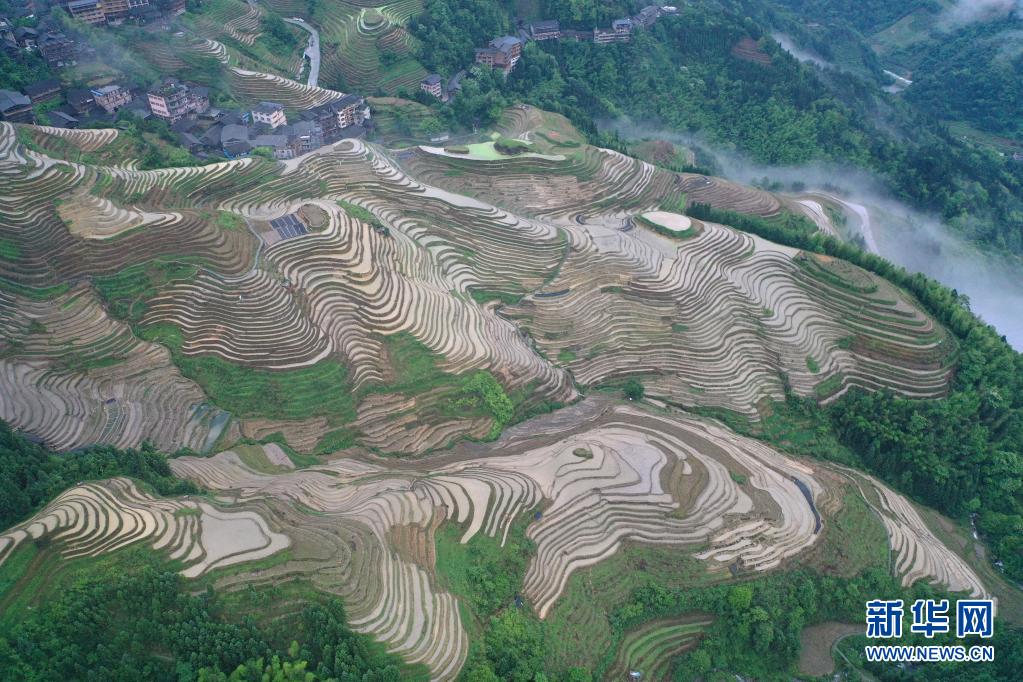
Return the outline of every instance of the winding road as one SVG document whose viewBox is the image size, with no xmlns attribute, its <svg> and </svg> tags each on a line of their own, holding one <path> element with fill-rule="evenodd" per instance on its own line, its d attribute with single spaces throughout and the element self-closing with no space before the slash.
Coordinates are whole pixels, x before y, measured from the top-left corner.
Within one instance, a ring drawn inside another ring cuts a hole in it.
<svg viewBox="0 0 1023 682">
<path fill-rule="evenodd" d="M 321 54 L 318 30 L 301 18 L 296 17 L 283 19 L 288 23 L 298 26 L 311 34 L 304 55 L 309 58 L 310 68 L 307 81 L 307 85 L 314 87 L 318 86 L 318 79 L 320 67 L 320 58 Z"/>
</svg>

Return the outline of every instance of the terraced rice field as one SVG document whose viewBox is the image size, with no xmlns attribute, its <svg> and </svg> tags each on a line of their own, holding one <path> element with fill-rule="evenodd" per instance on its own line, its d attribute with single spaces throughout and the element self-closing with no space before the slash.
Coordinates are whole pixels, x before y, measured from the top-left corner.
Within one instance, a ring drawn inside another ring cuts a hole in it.
<svg viewBox="0 0 1023 682">
<path fill-rule="evenodd" d="M 268 11 L 264 6 L 242 0 L 207 0 L 199 13 L 189 13 L 182 18 L 189 30 L 189 42 L 175 47 L 214 57 L 225 64 L 229 63 L 239 68 L 269 70 L 276 75 L 288 77 L 295 76 L 302 67 L 306 35 L 301 29 L 288 26 L 292 39 L 283 50 L 278 41 L 271 41 L 263 32 L 263 20 Z M 176 46 L 164 43 L 164 50 Z"/>
<path fill-rule="evenodd" d="M 7 199 L 0 235 L 18 256 L 0 263 L 11 347 L 0 361 L 13 403 L 0 401 L 3 416 L 63 449 L 99 441 L 133 445 L 148 437 L 164 447 L 208 447 L 222 433 L 227 416 L 208 398 L 231 390 L 209 384 L 213 363 L 226 363 L 217 375 L 241 377 L 240 371 L 316 373 L 343 364 L 341 390 L 356 395 L 356 410 L 235 414 L 239 432 L 255 437 L 281 431 L 294 446 L 310 451 L 326 434 L 343 426 L 356 432 L 362 445 L 402 452 L 424 452 L 466 435 L 486 436 L 488 421 L 460 416 L 444 391 L 387 388 L 397 382 L 384 340 L 405 333 L 422 343 L 451 377 L 487 369 L 519 400 L 565 402 L 577 396 L 576 385 L 592 386 L 640 374 L 650 395 L 679 404 L 727 408 L 756 418 L 761 401 L 782 398 L 784 376 L 795 393 L 831 400 L 852 386 L 890 389 L 912 397 L 937 397 L 946 391 L 955 342 L 888 283 L 846 263 L 782 247 L 720 225 L 692 221 L 685 240 L 664 238 L 633 220 L 679 192 L 725 207 L 768 215 L 781 205 L 772 195 L 707 179 L 665 172 L 615 153 L 584 146 L 563 131 L 534 128 L 530 111 L 513 110 L 505 129 L 531 139 L 543 157 L 473 160 L 415 149 L 398 154 L 351 140 L 284 163 L 245 159 L 198 167 L 146 171 L 69 162 L 23 147 L 9 124 L 0 129 L 0 190 Z M 246 226 L 293 213 L 306 205 L 326 216 L 322 228 L 268 245 Z M 116 141 L 112 132 L 31 130 L 35 149 L 59 149 L 47 139 L 97 150 Z M 190 268 L 185 276 L 150 282 L 124 274 L 154 260 Z M 68 329 L 69 344 L 56 349 L 29 344 L 32 322 Z M 175 387 L 161 393 L 168 413 L 144 415 L 131 406 L 163 384 Z M 293 83 L 296 108 L 339 94 Z M 93 293 L 96 277 L 136 283 L 112 299 L 107 287 Z M 98 339 L 113 335 L 120 345 L 89 341 L 84 328 Z M 367 212 L 354 218 L 337 200 Z M 252 73 L 252 83 L 276 78 Z"/>
<path fill-rule="evenodd" d="M 371 94 L 383 93 L 394 94 L 401 90 L 415 92 L 427 71 L 411 56 L 412 38 L 404 28 L 410 17 L 421 12 L 423 7 L 422 0 L 337 0 L 333 2 L 316 4 L 310 16 L 306 5 L 287 0 L 271 0 L 268 5 L 285 16 L 302 16 L 320 30 L 322 51 L 321 83 L 336 89 Z M 385 65 L 381 58 L 384 51 L 396 56 L 390 65 Z"/>
<path fill-rule="evenodd" d="M 196 577 L 214 569 L 263 558 L 287 548 L 291 542 L 287 536 L 270 529 L 261 515 L 251 511 L 223 511 L 203 502 L 155 499 L 141 492 L 128 479 L 112 479 L 99 483 L 83 484 L 68 490 L 28 521 L 13 528 L 0 537 L 0 565 L 25 541 L 43 539 L 56 544 L 63 558 L 101 555 L 135 543 L 146 542 L 155 550 L 167 553 L 168 558 L 182 562 L 185 566 L 181 572 L 185 577 Z"/>
<path fill-rule="evenodd" d="M 470 378 L 490 376 L 518 416 L 539 405 L 574 402 L 585 388 L 640 375 L 649 394 L 667 403 L 726 408 L 756 418 L 762 405 L 791 391 L 826 401 L 855 385 L 924 398 L 945 394 L 955 348 L 950 336 L 897 288 L 847 263 L 785 248 L 726 226 L 692 220 L 683 239 L 661 235 L 634 219 L 682 198 L 771 217 L 785 206 L 773 195 L 704 176 L 670 173 L 619 154 L 587 146 L 564 122 L 529 109 L 513 109 L 499 131 L 530 142 L 542 157 L 469 159 L 412 148 L 396 152 L 351 139 L 286 162 L 245 159 L 197 167 L 150 170 L 80 163 L 83 149 L 95 155 L 118 143 L 115 131 L 62 131 L 29 127 L 0 126 L 0 417 L 62 451 L 98 442 L 132 447 L 147 439 L 168 452 L 185 446 L 217 456 L 173 458 L 173 471 L 212 492 L 214 501 L 152 499 L 125 480 L 81 484 L 0 539 L 0 563 L 21 543 L 46 537 L 64 556 L 91 556 L 143 541 L 228 591 L 282 584 L 296 578 L 344 599 L 352 626 L 444 680 L 456 678 L 470 651 L 457 600 L 434 575 L 434 533 L 442 523 L 456 524 L 464 543 L 481 533 L 503 544 L 514 521 L 540 508 L 524 532 L 534 546 L 520 592 L 540 618 L 578 621 L 601 637 L 599 611 L 580 608 L 579 580 L 626 551 L 673 551 L 708 581 L 778 570 L 814 552 L 840 498 L 857 493 L 881 517 L 893 549 L 892 571 L 906 584 L 925 579 L 974 596 L 988 593 L 975 572 L 932 533 L 910 502 L 871 477 L 789 457 L 712 421 L 594 398 L 510 427 L 464 392 Z M 701 621 L 647 624 L 622 640 L 616 666 L 667 670 L 671 656 L 694 643 Z M 269 220 L 315 214 L 317 222 L 277 240 L 263 239 Z M 299 451 L 328 453 L 320 460 L 277 446 L 240 444 L 271 435 Z M 294 84 L 295 103 L 315 101 L 321 91 Z M 271 554 L 277 559 L 248 571 L 245 563 Z M 331 459 L 330 443 L 346 447 Z"/>
<path fill-rule="evenodd" d="M 702 629 L 710 624 L 711 620 L 695 618 L 681 621 L 654 621 L 628 633 L 622 641 L 613 667 L 608 675 L 609 679 L 620 680 L 628 679 L 630 671 L 641 671 L 645 679 L 658 680 L 671 679 L 671 662 L 672 658 L 697 645 Z"/>
<path fill-rule="evenodd" d="M 545 510 L 525 530 L 537 547 L 529 562 L 521 594 L 543 619 L 561 599 L 571 576 L 616 555 L 625 544 L 670 547 L 703 563 L 707 570 L 726 580 L 730 570 L 753 573 L 775 569 L 815 546 L 820 536 L 813 509 L 796 480 L 819 502 L 831 495 L 819 481 L 835 480 L 816 465 L 795 461 L 751 439 L 735 435 L 717 424 L 676 414 L 653 414 L 634 407 L 583 403 L 566 415 L 555 414 L 510 430 L 497 443 L 414 462 L 349 457 L 302 470 L 252 470 L 234 451 L 207 458 L 172 459 L 173 471 L 242 506 L 269 502 L 290 512 L 276 515 L 292 539 L 292 558 L 257 574 L 228 576 L 217 584 L 224 590 L 251 584 L 275 584 L 297 574 L 345 598 L 354 627 L 377 637 L 410 660 L 428 665 L 437 679 L 451 679 L 466 658 L 468 637 L 457 614 L 458 599 L 438 586 L 433 563 L 434 532 L 443 520 L 459 525 L 462 544 L 481 533 L 504 543 L 512 523 L 534 507 Z M 615 666 L 662 670 L 673 655 L 693 644 L 707 618 L 647 624 L 623 639 Z M 960 580 L 932 562 L 912 569 L 905 580 L 930 579 L 959 590 Z M 931 542 L 922 526 L 908 525 L 894 543 Z M 906 501 L 893 493 L 888 505 L 896 507 Z"/>
</svg>

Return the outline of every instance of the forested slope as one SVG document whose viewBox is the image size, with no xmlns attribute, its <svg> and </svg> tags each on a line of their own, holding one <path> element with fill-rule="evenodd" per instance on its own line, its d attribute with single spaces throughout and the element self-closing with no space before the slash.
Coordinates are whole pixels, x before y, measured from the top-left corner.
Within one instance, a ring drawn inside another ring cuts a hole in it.
<svg viewBox="0 0 1023 682">
<path fill-rule="evenodd" d="M 1023 167 L 990 149 L 966 143 L 949 132 L 930 109 L 916 108 L 881 94 L 879 86 L 842 72 L 816 72 L 784 52 L 766 33 L 772 13 L 761 3 L 730 3 L 682 7 L 679 15 L 663 17 L 647 31 L 637 31 L 629 44 L 605 45 L 562 40 L 527 45 L 520 63 L 507 80 L 487 74 L 466 83 L 462 94 L 441 115 L 467 125 L 492 122 L 505 105 L 523 100 L 567 115 L 582 129 L 594 132 L 594 121 L 614 122 L 625 116 L 655 128 L 695 132 L 714 145 L 739 151 L 760 162 L 786 165 L 822 160 L 851 164 L 877 173 L 897 197 L 940 215 L 968 237 L 987 246 L 1023 254 Z M 437 17 L 475 16 L 463 32 L 462 23 L 422 18 L 409 27 L 420 42 L 418 55 L 434 68 L 464 68 L 470 44 L 480 44 L 481 34 L 501 30 L 506 25 L 487 3 L 479 7 L 479 0 L 433 0 L 430 11 Z M 744 38 L 756 39 L 769 64 L 741 59 L 732 50 Z M 760 19 L 746 18 L 747 9 Z"/>
</svg>

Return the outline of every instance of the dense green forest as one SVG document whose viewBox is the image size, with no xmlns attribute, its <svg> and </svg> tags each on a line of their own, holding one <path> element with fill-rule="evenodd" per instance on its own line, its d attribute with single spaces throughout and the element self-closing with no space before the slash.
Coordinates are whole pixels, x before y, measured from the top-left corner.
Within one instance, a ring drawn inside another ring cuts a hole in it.
<svg viewBox="0 0 1023 682">
<path fill-rule="evenodd" d="M 913 85 L 905 93 L 906 99 L 931 114 L 943 120 L 965 121 L 985 131 L 1007 135 L 1023 142 L 1023 50 L 1019 37 L 1023 28 L 1023 18 L 972 24 L 927 46 L 927 50 L 907 50 L 907 54 L 895 53 L 892 58 L 916 62 L 913 72 Z"/>
<path fill-rule="evenodd" d="M 888 68 L 909 72 L 914 83 L 904 94 L 905 99 L 921 110 L 943 121 L 962 121 L 989 133 L 1009 135 L 1019 140 L 1023 134 L 1023 101 L 1018 84 L 1023 81 L 1023 51 L 1018 38 L 1023 27 L 1023 14 L 1007 13 L 1008 3 L 1003 3 L 1002 13 L 979 14 L 984 20 L 951 22 L 944 13 L 948 8 L 936 0 L 845 2 L 838 0 L 754 0 L 747 4 L 757 18 L 795 35 L 800 43 L 811 47 L 828 59 L 845 66 L 863 66 L 880 78 L 879 63 L 867 44 L 873 40 L 884 43 L 884 59 Z M 893 25 L 911 15 L 913 28 L 891 29 Z M 811 20 L 817 22 L 811 31 L 805 27 Z M 884 31 L 884 39 L 876 37 Z"/>
<path fill-rule="evenodd" d="M 900 0 L 896 3 L 889 0 L 859 0 L 853 3 L 846 0 L 773 0 L 774 4 L 782 6 L 805 18 L 812 18 L 819 21 L 845 22 L 864 33 L 870 33 L 887 27 L 911 13 L 921 10 L 936 13 L 943 9 L 942 3 L 937 0 Z"/>
<path fill-rule="evenodd" d="M 880 103 L 876 89 L 848 74 L 821 75 L 788 55 L 753 22 L 738 14 L 705 6 L 688 6 L 675 17 L 663 17 L 650 30 L 637 32 L 629 44 L 605 45 L 562 40 L 527 45 L 520 63 L 507 79 L 487 72 L 468 84 L 460 97 L 439 113 L 464 126 L 491 124 L 506 105 L 521 100 L 565 114 L 584 131 L 594 133 L 594 120 L 614 121 L 625 115 L 655 127 L 698 132 L 716 147 L 738 150 L 763 163 L 789 165 L 821 160 L 853 164 L 880 175 L 896 196 L 922 209 L 934 211 L 972 240 L 1023 255 L 1023 164 L 1013 162 L 988 149 L 963 143 L 932 118 L 903 103 Z M 420 41 L 420 55 L 446 55 L 429 63 L 438 68 L 463 68 L 469 61 L 453 61 L 472 44 L 484 44 L 482 38 L 467 34 L 462 52 L 451 52 L 449 34 L 459 32 L 459 23 L 428 29 L 415 21 L 410 28 Z M 733 56 L 732 47 L 746 36 L 757 39 L 772 61 L 768 66 Z M 471 14 L 480 0 L 430 0 L 444 17 Z M 482 32 L 485 25 L 474 22 L 472 30 Z"/>
<path fill-rule="evenodd" d="M 0 419 L 0 528 L 6 528 L 21 520 L 68 488 L 83 480 L 128 476 L 149 484 L 159 493 L 165 495 L 189 494 L 199 492 L 194 484 L 174 477 L 164 455 L 147 445 L 138 450 L 123 450 L 108 446 L 94 446 L 81 451 L 62 454 L 55 453 L 15 432 Z"/>
<path fill-rule="evenodd" d="M 0 627 L 0 680 L 26 682 L 61 680 L 142 680 L 176 682 L 304 682 L 327 681 L 396 682 L 402 679 L 400 661 L 348 627 L 343 605 L 336 598 L 311 603 L 296 617 L 286 617 L 266 626 L 230 613 L 212 589 L 198 596 L 188 592 L 183 579 L 146 551 L 127 551 L 116 558 L 84 569 L 73 582 L 19 618 L 4 618 Z"/>
</svg>

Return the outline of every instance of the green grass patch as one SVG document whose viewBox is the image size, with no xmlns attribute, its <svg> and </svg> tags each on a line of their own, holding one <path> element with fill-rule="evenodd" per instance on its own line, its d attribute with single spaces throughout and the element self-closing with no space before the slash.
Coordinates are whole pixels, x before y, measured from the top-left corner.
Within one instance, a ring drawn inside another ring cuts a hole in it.
<svg viewBox="0 0 1023 682">
<path fill-rule="evenodd" d="M 815 386 L 814 391 L 819 398 L 826 398 L 832 395 L 841 389 L 843 382 L 843 376 L 840 374 L 834 374 Z"/>
<path fill-rule="evenodd" d="M 147 301 L 157 295 L 161 287 L 173 281 L 192 280 L 198 272 L 198 265 L 174 261 L 154 260 L 126 268 L 112 275 L 94 277 L 93 282 L 97 292 L 106 303 L 112 315 L 116 318 L 130 322 L 138 322 L 145 314 L 147 307 Z"/>
<path fill-rule="evenodd" d="M 813 357 L 808 355 L 806 358 L 806 366 L 810 372 L 816 374 L 820 372 L 820 367 L 817 361 Z"/>
<path fill-rule="evenodd" d="M 696 228 L 691 226 L 684 230 L 677 230 L 671 229 L 660 224 L 641 215 L 635 215 L 634 220 L 641 225 L 665 237 L 676 239 L 687 239 L 696 236 L 697 232 Z M 678 213 L 677 206 L 673 207 L 670 201 L 667 206 L 670 206 L 664 210 L 674 210 Z M 683 195 L 681 202 L 683 209 L 684 207 L 685 199 Z"/>
<path fill-rule="evenodd" d="M 339 428 L 326 433 L 319 441 L 313 451 L 317 454 L 327 454 L 355 446 L 357 432 L 348 428 Z"/>
<path fill-rule="evenodd" d="M 175 363 L 185 376 L 197 382 L 217 405 L 238 417 L 299 420 L 319 416 L 328 417 L 332 422 L 343 423 L 355 419 L 355 399 L 350 389 L 347 367 L 339 361 L 328 359 L 307 367 L 278 371 L 252 368 L 230 362 L 213 355 L 189 356 L 181 352 L 183 342 L 181 330 L 169 323 L 143 328 L 140 335 L 147 340 L 163 344 L 171 350 Z"/>
<path fill-rule="evenodd" d="M 721 573 L 715 576 L 707 572 L 704 564 L 678 548 L 642 546 L 627 543 L 620 551 L 595 565 L 577 570 L 570 577 L 564 593 L 545 619 L 547 635 L 546 669 L 556 674 L 565 672 L 575 666 L 593 671 L 593 680 L 608 679 L 603 674 L 613 663 L 622 635 L 614 626 L 615 612 L 628 601 L 636 590 L 650 586 L 697 588 L 722 579 Z"/>
<path fill-rule="evenodd" d="M 851 491 L 844 495 L 841 510 L 828 518 L 819 546 L 812 555 L 811 562 L 820 572 L 852 578 L 863 574 L 870 569 L 889 570 L 889 545 L 886 531 L 881 521 L 859 494 Z"/>
<path fill-rule="evenodd" d="M 568 349 L 561 349 L 558 354 L 557 358 L 559 362 L 564 363 L 569 363 L 575 360 L 577 356 L 576 353 Z"/>
<path fill-rule="evenodd" d="M 342 200 L 337 200 L 337 204 L 351 217 L 366 223 L 378 231 L 385 234 L 389 234 L 388 228 L 373 214 L 368 210 L 353 203 Z"/>
<path fill-rule="evenodd" d="M 395 378 L 391 383 L 369 389 L 374 392 L 418 394 L 445 387 L 454 387 L 458 385 L 458 377 L 442 370 L 438 365 L 444 359 L 431 350 L 423 343 L 407 332 L 402 332 L 381 338 L 393 369 Z"/>
<path fill-rule="evenodd" d="M 507 155 L 515 155 L 530 151 L 530 145 L 523 141 L 502 136 L 493 142 L 494 149 L 500 153 Z"/>
<path fill-rule="evenodd" d="M 70 285 L 66 283 L 45 287 L 32 287 L 23 285 L 0 276 L 0 289 L 33 300 L 49 300 L 63 295 L 70 290 Z"/>
<path fill-rule="evenodd" d="M 436 533 L 436 569 L 439 580 L 444 587 L 464 599 L 469 608 L 474 623 L 481 624 L 483 618 L 505 607 L 512 606 L 521 587 L 529 559 L 535 551 L 535 544 L 525 536 L 526 529 L 533 519 L 534 511 L 518 517 L 511 525 L 505 545 L 501 547 L 501 537 L 490 537 L 479 531 L 467 544 L 460 543 L 466 528 L 450 522 L 443 524 Z"/>
<path fill-rule="evenodd" d="M 246 224 L 242 217 L 230 212 L 218 210 L 214 221 L 217 227 L 223 230 L 234 231 L 244 229 Z"/>
<path fill-rule="evenodd" d="M 524 294 L 473 288 L 469 292 L 473 300 L 479 304 L 484 304 L 496 300 L 506 305 L 514 305 L 518 303 L 522 300 Z"/>
</svg>

